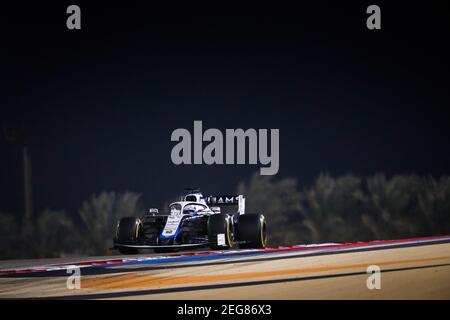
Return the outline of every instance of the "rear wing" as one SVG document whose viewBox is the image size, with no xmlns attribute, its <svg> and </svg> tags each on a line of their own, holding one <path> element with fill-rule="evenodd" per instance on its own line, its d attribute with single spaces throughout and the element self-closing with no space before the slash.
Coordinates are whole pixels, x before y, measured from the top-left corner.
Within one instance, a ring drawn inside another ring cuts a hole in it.
<svg viewBox="0 0 450 320">
<path fill-rule="evenodd" d="M 210 206 L 228 206 L 237 205 L 238 209 L 238 212 L 240 215 L 245 214 L 245 199 L 243 195 L 212 195 L 205 198 L 205 202 Z"/>
</svg>

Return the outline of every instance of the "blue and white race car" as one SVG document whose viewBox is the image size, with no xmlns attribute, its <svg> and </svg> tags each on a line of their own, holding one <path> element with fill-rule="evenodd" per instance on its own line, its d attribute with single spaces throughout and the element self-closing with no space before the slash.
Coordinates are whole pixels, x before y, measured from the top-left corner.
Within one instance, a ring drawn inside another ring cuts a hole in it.
<svg viewBox="0 0 450 320">
<path fill-rule="evenodd" d="M 140 249 L 152 249 L 156 252 L 165 252 L 177 249 L 202 246 L 208 246 L 214 249 L 230 249 L 238 246 L 242 248 L 265 248 L 267 238 L 265 217 L 261 214 L 245 214 L 245 199 L 242 195 L 220 196 L 212 196 L 204 197 L 199 190 L 190 189 L 188 193 L 182 197 L 180 201 L 169 204 L 168 213 L 160 213 L 158 209 L 151 209 L 141 217 L 126 217 L 119 220 L 114 241 L 114 249 L 118 249 L 122 254 L 133 254 L 138 253 Z M 236 208 L 230 210 L 231 206 Z"/>
</svg>

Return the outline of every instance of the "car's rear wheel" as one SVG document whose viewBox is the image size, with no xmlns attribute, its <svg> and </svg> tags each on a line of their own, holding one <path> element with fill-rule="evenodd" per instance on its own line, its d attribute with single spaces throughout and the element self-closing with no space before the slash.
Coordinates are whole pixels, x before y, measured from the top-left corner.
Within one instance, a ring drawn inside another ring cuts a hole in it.
<svg viewBox="0 0 450 320">
<path fill-rule="evenodd" d="M 227 214 L 214 214 L 209 216 L 207 224 L 208 236 L 209 241 L 212 249 L 228 249 L 232 248 L 233 244 L 232 229 L 232 221 L 231 217 Z"/>
<path fill-rule="evenodd" d="M 265 248 L 267 240 L 267 234 L 266 221 L 264 216 L 260 214 L 246 214 L 239 216 L 237 224 L 237 237 L 238 241 L 243 242 L 239 244 L 239 248 Z"/>
<path fill-rule="evenodd" d="M 117 235 L 117 243 L 124 245 L 136 245 L 142 230 L 142 223 L 140 219 L 135 217 L 126 217 L 120 219 L 118 226 Z M 118 247 L 119 252 L 123 254 L 136 254 L 139 252 L 137 248 L 133 248 L 121 246 Z"/>
</svg>

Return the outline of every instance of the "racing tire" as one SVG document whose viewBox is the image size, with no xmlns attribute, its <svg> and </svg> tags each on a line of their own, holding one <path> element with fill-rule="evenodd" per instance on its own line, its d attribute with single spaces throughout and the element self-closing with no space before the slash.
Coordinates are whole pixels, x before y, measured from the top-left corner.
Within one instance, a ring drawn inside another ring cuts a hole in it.
<svg viewBox="0 0 450 320">
<path fill-rule="evenodd" d="M 208 235 L 208 239 L 210 243 L 210 247 L 214 250 L 229 249 L 233 247 L 232 232 L 232 218 L 227 214 L 214 214 L 209 216 L 207 224 Z M 218 245 L 218 235 L 223 234 L 225 239 L 225 245 Z"/>
<path fill-rule="evenodd" d="M 264 216 L 260 214 L 246 214 L 239 216 L 237 224 L 237 240 L 245 243 L 240 243 L 239 246 L 241 248 L 265 248 L 266 246 L 267 238 L 266 221 Z"/>
<path fill-rule="evenodd" d="M 121 244 L 125 244 L 132 245 L 136 244 L 138 239 L 139 239 L 140 233 L 142 229 L 142 223 L 140 219 L 135 217 L 125 217 L 120 219 L 118 226 L 117 235 L 117 243 Z M 136 254 L 140 251 L 136 248 L 132 248 L 119 246 L 118 249 L 121 254 Z"/>
</svg>

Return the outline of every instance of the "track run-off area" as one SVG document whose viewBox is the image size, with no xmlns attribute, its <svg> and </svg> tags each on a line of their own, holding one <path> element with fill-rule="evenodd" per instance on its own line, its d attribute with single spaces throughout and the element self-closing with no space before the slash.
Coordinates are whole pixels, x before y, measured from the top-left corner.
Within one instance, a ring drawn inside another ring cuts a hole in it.
<svg viewBox="0 0 450 320">
<path fill-rule="evenodd" d="M 195 251 L 166 254 L 143 254 L 127 256 L 120 255 L 104 257 L 67 258 L 32 260 L 0 261 L 0 299 L 200 299 L 255 300 L 278 299 L 450 299 L 450 236 L 366 242 L 305 245 L 249 250 L 207 251 Z M 367 271 L 369 266 L 378 266 L 381 288 L 368 288 L 367 283 L 374 274 Z M 79 288 L 74 287 L 76 270 L 80 273 Z"/>
</svg>

